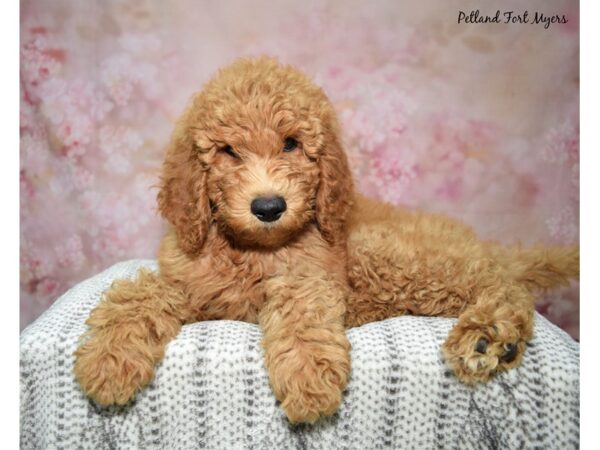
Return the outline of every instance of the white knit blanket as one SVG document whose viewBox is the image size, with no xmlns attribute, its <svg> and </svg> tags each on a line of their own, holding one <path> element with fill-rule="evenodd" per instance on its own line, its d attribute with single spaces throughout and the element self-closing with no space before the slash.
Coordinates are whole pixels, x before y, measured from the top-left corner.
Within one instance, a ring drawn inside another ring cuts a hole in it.
<svg viewBox="0 0 600 450">
<path fill-rule="evenodd" d="M 313 426 L 305 425 L 291 426 L 276 403 L 263 366 L 259 327 L 253 324 L 231 321 L 213 321 L 187 325 L 170 345 L 152 383 L 130 406 L 101 408 L 87 399 L 75 381 L 72 372 L 77 339 L 87 329 L 84 323 L 103 292 L 115 278 L 133 277 L 140 266 L 156 269 L 156 262 L 137 260 L 120 263 L 69 290 L 46 313 L 21 333 L 21 449 L 269 449 L 476 449 L 574 449 L 579 447 L 579 345 L 561 330 L 540 316 L 536 317 L 535 336 L 528 347 L 522 366 L 503 374 L 485 386 L 471 387 L 460 384 L 442 363 L 440 347 L 455 319 L 404 316 L 348 330 L 352 347 L 352 374 L 338 414 Z"/>
</svg>

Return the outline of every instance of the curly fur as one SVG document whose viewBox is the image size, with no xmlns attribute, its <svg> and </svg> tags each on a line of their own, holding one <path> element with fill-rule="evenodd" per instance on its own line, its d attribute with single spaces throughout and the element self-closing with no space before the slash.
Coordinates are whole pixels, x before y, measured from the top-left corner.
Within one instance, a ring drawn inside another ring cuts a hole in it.
<svg viewBox="0 0 600 450">
<path fill-rule="evenodd" d="M 259 323 L 264 334 L 265 363 L 273 391 L 291 422 L 315 422 L 320 416 L 332 414 L 338 408 L 350 371 L 349 345 L 344 329 L 402 314 L 414 314 L 459 317 L 442 348 L 447 363 L 464 383 L 480 382 L 519 363 L 532 334 L 535 291 L 567 283 L 580 272 L 578 248 L 508 248 L 479 240 L 469 227 L 443 216 L 405 210 L 362 197 L 354 191 L 351 174 L 341 144 L 336 116 L 325 94 L 299 71 L 267 58 L 241 60 L 224 69 L 195 96 L 177 124 L 163 166 L 157 206 L 173 227 L 163 240 L 159 253 L 160 275 L 143 272 L 135 280 L 115 282 L 87 321 L 89 328 L 76 352 L 75 374 L 86 393 L 101 404 L 125 404 L 150 381 L 167 343 L 176 336 L 183 324 L 202 320 L 231 319 Z M 249 211 L 254 197 L 278 195 L 286 199 L 287 209 L 278 221 L 263 223 Z M 292 152 L 281 151 L 287 137 L 294 137 L 300 144 Z"/>
</svg>

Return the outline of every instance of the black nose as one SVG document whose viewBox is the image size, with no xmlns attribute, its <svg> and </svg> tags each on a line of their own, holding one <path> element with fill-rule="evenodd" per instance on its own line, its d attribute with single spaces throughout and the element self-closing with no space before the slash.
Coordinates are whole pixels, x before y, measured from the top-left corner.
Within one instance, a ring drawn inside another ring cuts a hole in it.
<svg viewBox="0 0 600 450">
<path fill-rule="evenodd" d="M 281 197 L 272 197 L 270 198 L 261 197 L 254 199 L 251 203 L 251 212 L 260 220 L 264 222 L 272 222 L 278 220 L 287 207 L 285 200 Z"/>
</svg>

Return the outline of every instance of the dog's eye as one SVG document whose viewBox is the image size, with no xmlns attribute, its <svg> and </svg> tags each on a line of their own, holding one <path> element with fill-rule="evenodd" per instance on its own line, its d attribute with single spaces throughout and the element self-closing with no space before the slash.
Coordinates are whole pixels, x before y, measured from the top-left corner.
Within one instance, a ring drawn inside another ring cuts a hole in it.
<svg viewBox="0 0 600 450">
<path fill-rule="evenodd" d="M 284 144 L 283 151 L 286 152 L 290 152 L 297 148 L 299 144 L 298 141 L 293 138 L 289 137 L 285 139 Z"/>
<path fill-rule="evenodd" d="M 224 153 L 225 153 L 231 157 L 234 158 L 239 158 L 239 156 L 235 153 L 230 145 L 226 145 L 219 150 Z"/>
</svg>

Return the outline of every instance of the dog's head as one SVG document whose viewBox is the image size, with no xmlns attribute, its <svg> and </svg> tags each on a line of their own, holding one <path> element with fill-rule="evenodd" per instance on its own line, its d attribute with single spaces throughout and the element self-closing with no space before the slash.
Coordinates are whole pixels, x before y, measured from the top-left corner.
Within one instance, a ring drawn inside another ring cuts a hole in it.
<svg viewBox="0 0 600 450">
<path fill-rule="evenodd" d="M 186 253 L 195 254 L 201 249 L 210 227 L 214 225 L 237 245 L 267 248 L 275 248 L 285 244 L 314 221 L 324 238 L 334 245 L 345 238 L 345 221 L 351 205 L 352 182 L 346 158 L 341 146 L 335 112 L 324 93 L 299 71 L 267 58 L 240 60 L 222 70 L 193 99 L 191 104 L 177 123 L 164 163 L 158 202 L 161 213 L 175 227 L 180 244 Z"/>
</svg>

